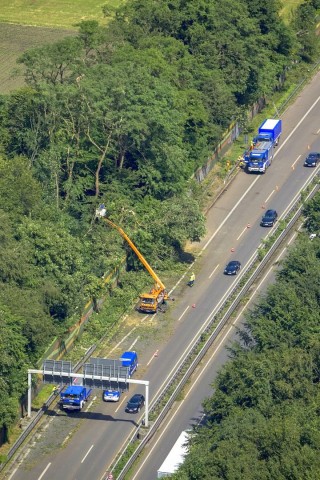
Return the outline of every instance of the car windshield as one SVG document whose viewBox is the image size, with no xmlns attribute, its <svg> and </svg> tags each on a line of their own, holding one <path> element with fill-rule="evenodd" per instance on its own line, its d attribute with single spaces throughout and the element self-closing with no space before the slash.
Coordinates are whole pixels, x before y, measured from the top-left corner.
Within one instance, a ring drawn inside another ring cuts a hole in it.
<svg viewBox="0 0 320 480">
<path fill-rule="evenodd" d="M 140 397 L 134 397 L 130 399 L 129 403 L 130 405 L 135 404 L 141 403 L 139 402 L 141 401 Z"/>
<path fill-rule="evenodd" d="M 229 263 L 228 266 L 229 268 L 233 268 L 237 266 L 237 262 L 235 261 L 233 261 Z"/>
<path fill-rule="evenodd" d="M 271 218 L 275 215 L 274 214 L 271 210 L 270 212 L 266 212 L 265 217 L 266 218 Z"/>
</svg>

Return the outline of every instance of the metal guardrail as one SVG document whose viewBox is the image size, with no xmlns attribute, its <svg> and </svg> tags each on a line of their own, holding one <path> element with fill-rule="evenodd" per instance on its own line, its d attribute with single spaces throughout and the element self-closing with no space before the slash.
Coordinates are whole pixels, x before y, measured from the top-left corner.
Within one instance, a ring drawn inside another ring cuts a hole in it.
<svg viewBox="0 0 320 480">
<path fill-rule="evenodd" d="M 274 253 L 294 226 L 301 215 L 303 207 L 301 204 L 301 191 L 295 202 L 285 215 L 284 219 L 291 217 L 286 227 L 277 238 L 267 253 L 245 283 L 239 290 L 239 284 L 242 278 L 251 271 L 258 260 L 258 251 L 253 255 L 242 276 L 223 304 L 213 316 L 209 323 L 189 350 L 182 362 L 173 374 L 163 391 L 152 403 L 150 407 L 150 412 L 168 395 L 168 391 L 173 385 L 183 369 L 186 369 L 167 402 L 150 429 L 126 463 L 121 471 L 117 476 L 117 480 L 123 480 L 126 475 L 146 445 L 155 433 L 166 416 L 192 374 L 203 358 L 250 288 L 272 257 Z M 143 426 L 142 422 L 131 437 L 126 447 L 120 455 L 112 467 L 110 472 L 113 472 L 126 452 L 128 446 L 136 440 L 139 431 Z M 213 332 L 210 332 L 217 318 L 225 308 L 225 303 L 236 294 L 231 304 L 223 315 Z M 207 335 L 208 333 L 209 337 L 201 349 L 197 354 L 189 366 L 186 365 L 190 357 L 194 356 L 199 344 L 203 342 L 203 336 Z M 306 200 L 311 199 L 319 189 L 319 184 L 317 183 L 306 197 Z M 315 177 L 312 177 L 305 187 L 304 191 L 308 188 L 313 181 Z"/>
<path fill-rule="evenodd" d="M 291 208 L 287 213 L 285 219 L 296 209 L 298 209 L 283 232 L 282 232 L 259 265 L 236 296 L 234 300 L 210 336 L 205 344 L 185 372 L 165 406 L 145 437 L 140 443 L 138 447 L 119 475 L 118 480 L 122 479 L 139 455 L 144 447 L 152 437 L 172 406 L 177 397 L 199 363 L 239 304 L 241 300 L 267 263 L 280 243 L 281 243 L 301 214 L 302 206 L 297 208 L 300 202 L 300 196 Z M 181 371 L 185 368 L 189 358 L 193 355 L 198 346 L 202 341 L 202 336 L 208 334 L 217 318 L 225 307 L 224 306 L 228 299 L 226 299 L 224 303 L 213 316 L 209 323 L 189 350 L 178 368 L 173 374 L 164 390 L 150 405 L 150 412 L 160 404 L 170 388 L 175 382 Z M 33 419 L 8 452 L 6 461 L 0 465 L 1 472 L 8 462 L 30 434 L 58 396 L 53 392 Z M 92 345 L 87 351 L 80 361 L 75 365 L 74 370 L 76 372 L 80 369 L 96 349 L 98 345 Z M 256 253 L 245 270 L 242 276 L 251 270 L 258 258 L 258 253 Z M 144 424 L 140 424 L 127 444 L 132 443 L 136 438 L 139 430 Z M 318 183 L 306 198 L 307 199 L 311 198 L 319 188 Z M 126 448 L 112 467 L 113 472 L 122 457 L 125 454 Z M 227 298 L 231 298 L 239 288 L 237 283 Z M 306 187 L 307 188 L 312 181 L 313 177 Z"/>
<path fill-rule="evenodd" d="M 44 404 L 31 422 L 17 440 L 8 452 L 6 461 L 0 464 L 0 471 L 2 471 L 5 466 L 35 427 L 56 398 L 56 393 L 53 393 Z M 278 108 L 278 112 L 283 112 L 287 106 L 308 79 L 309 78 L 304 78 L 296 87 L 284 103 Z M 86 353 L 82 359 L 76 364 L 75 368 L 75 372 L 80 369 L 87 360 L 90 357 L 97 347 L 96 345 L 93 345 Z M 218 325 L 215 331 L 212 335 L 212 343 L 216 337 L 220 332 L 224 325 L 221 320 Z M 256 277 L 264 267 L 264 262 L 266 258 L 269 258 L 267 254 L 254 274 L 253 273 L 254 279 L 252 280 L 252 284 Z M 209 331 L 215 319 L 219 314 L 224 307 L 221 307 L 218 311 L 214 316 L 213 319 L 203 333 L 204 335 L 209 328 Z M 150 405 L 150 411 L 159 403 L 165 394 L 163 394 Z M 151 436 L 149 434 L 145 438 L 140 445 L 143 446 L 150 440 Z M 232 180 L 233 172 L 237 168 L 234 167 L 227 177 L 227 181 L 230 181 L 230 177 Z M 190 355 L 193 350 L 197 346 L 199 342 L 197 342 L 191 347 L 191 351 L 186 355 L 186 359 Z M 253 264 L 257 261 L 257 255 L 252 261 L 247 270 L 251 269 Z M 320 61 L 313 66 L 312 71 L 316 70 L 320 65 Z M 234 291 L 239 287 L 235 286 L 235 289 L 230 292 L 229 298 L 233 296 Z M 132 438 L 129 443 L 131 443 L 136 437 L 137 433 L 135 432 Z M 177 376 L 181 369 L 174 373 L 174 379 Z M 118 477 L 119 480 L 123 478 L 122 473 Z M 173 379 L 168 385 L 167 390 L 173 382 Z M 114 466 L 113 469 L 115 468 L 121 457 L 121 455 L 117 462 Z M 224 185 L 221 194 L 227 186 Z M 252 277 L 251 276 L 247 283 L 251 281 Z M 229 316 L 231 316 L 234 310 L 233 309 Z M 152 426 L 149 433 L 153 430 Z M 228 308 L 231 309 L 233 304 Z M 291 214 L 289 211 L 287 215 Z M 251 287 L 249 286 L 246 291 Z M 239 292 L 239 296 L 242 291 Z M 183 365 L 185 361 L 183 361 L 182 364 Z M 138 456 L 142 448 L 137 455 Z M 133 462 L 129 464 L 131 466 Z M 241 298 L 244 294 L 243 292 Z M 238 300 L 236 298 L 235 302 Z M 142 426 L 140 425 L 138 429 Z M 258 269 L 261 267 L 261 270 Z M 220 323 L 221 325 L 219 330 Z M 208 343 L 211 338 L 208 340 Z M 255 273 L 259 271 L 259 273 Z"/>
<path fill-rule="evenodd" d="M 0 464 L 0 470 L 1 472 L 8 462 L 13 456 L 18 449 L 23 443 L 36 426 L 52 404 L 56 399 L 61 390 L 61 388 L 58 392 L 52 393 L 48 399 L 43 405 L 29 424 L 8 452 L 5 463 Z M 74 366 L 74 371 L 77 372 L 90 357 L 96 348 L 96 345 L 92 345 L 87 351 L 80 361 Z"/>
</svg>

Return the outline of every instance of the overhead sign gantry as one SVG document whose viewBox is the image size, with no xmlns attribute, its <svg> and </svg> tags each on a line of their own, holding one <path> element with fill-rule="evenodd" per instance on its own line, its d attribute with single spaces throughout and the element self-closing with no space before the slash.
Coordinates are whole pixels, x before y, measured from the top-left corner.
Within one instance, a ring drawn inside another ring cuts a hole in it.
<svg viewBox="0 0 320 480">
<path fill-rule="evenodd" d="M 118 361 L 101 358 L 90 358 L 89 363 L 84 364 L 82 373 L 75 372 L 70 361 L 65 361 L 45 360 L 43 364 L 43 369 L 28 369 L 28 417 L 31 417 L 31 382 L 32 374 L 40 374 L 43 378 L 43 382 L 60 386 L 61 387 L 72 385 L 82 385 L 101 390 L 110 388 L 119 389 L 123 391 L 128 390 L 130 384 L 145 385 L 145 425 L 148 426 L 149 396 L 149 381 L 132 379 L 129 374 L 128 367 L 119 366 Z"/>
</svg>

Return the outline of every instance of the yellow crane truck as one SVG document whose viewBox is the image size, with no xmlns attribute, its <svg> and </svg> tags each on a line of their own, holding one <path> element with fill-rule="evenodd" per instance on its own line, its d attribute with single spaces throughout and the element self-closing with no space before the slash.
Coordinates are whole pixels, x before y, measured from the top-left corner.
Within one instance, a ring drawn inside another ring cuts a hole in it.
<svg viewBox="0 0 320 480">
<path fill-rule="evenodd" d="M 144 293 L 139 296 L 140 300 L 138 310 L 144 313 L 156 313 L 159 308 L 165 303 L 168 298 L 168 295 L 165 286 L 157 275 L 143 256 L 134 244 L 123 230 L 123 229 L 107 218 L 105 205 L 102 203 L 96 211 L 96 216 L 103 218 L 103 220 L 118 231 L 123 238 L 129 245 L 154 280 L 155 284 L 149 293 Z"/>
</svg>

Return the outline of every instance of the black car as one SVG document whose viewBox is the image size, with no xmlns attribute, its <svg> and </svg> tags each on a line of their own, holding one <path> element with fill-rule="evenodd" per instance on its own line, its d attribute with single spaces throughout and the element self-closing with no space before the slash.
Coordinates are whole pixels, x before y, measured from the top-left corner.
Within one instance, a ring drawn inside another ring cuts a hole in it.
<svg viewBox="0 0 320 480">
<path fill-rule="evenodd" d="M 264 227 L 272 227 L 276 221 L 278 216 L 277 212 L 274 210 L 271 209 L 267 210 L 261 220 L 260 225 Z"/>
<path fill-rule="evenodd" d="M 309 153 L 309 154 L 306 158 L 304 164 L 304 166 L 309 167 L 316 167 L 320 158 L 320 153 L 318 152 L 311 152 L 313 153 Z"/>
<path fill-rule="evenodd" d="M 239 261 L 233 260 L 235 261 L 230 261 L 226 266 L 224 272 L 224 274 L 229 275 L 235 275 L 240 271 L 241 267 L 241 263 Z"/>
<path fill-rule="evenodd" d="M 145 399 L 143 395 L 141 394 L 135 394 L 128 402 L 126 407 L 125 410 L 126 412 L 131 413 L 135 413 L 139 412 L 142 407 L 143 407 L 145 403 Z"/>
</svg>

